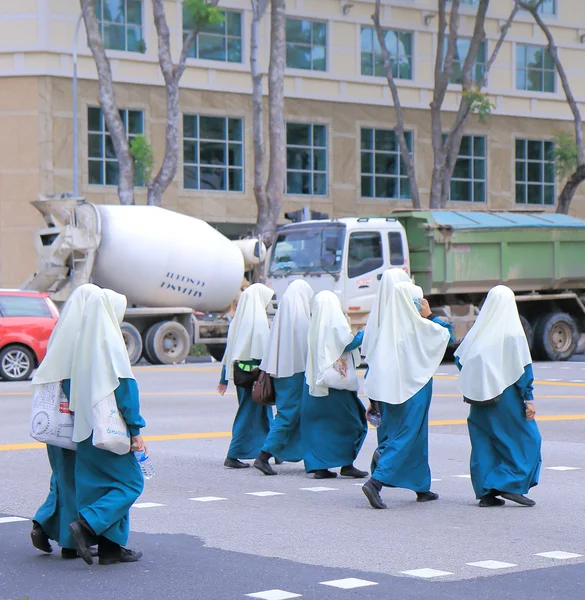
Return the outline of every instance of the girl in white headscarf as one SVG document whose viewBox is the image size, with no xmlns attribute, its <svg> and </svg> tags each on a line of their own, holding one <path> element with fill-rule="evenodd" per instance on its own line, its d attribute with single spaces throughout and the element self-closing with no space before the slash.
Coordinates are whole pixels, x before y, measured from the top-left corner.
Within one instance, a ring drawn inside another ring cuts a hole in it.
<svg viewBox="0 0 585 600">
<path fill-rule="evenodd" d="M 253 380 L 250 375 L 260 364 L 265 354 L 269 339 L 269 327 L 266 312 L 266 308 L 274 293 L 271 289 L 264 285 L 258 283 L 250 286 L 242 293 L 228 331 L 227 345 L 222 364 L 222 372 L 218 392 L 223 396 L 227 389 L 228 381 L 233 380 L 236 386 L 239 407 L 232 428 L 232 439 L 224 465 L 230 468 L 248 468 L 249 464 L 240 459 L 253 459 L 258 456 L 269 431 L 272 414 L 272 408 L 253 403 L 251 391 Z"/>
<path fill-rule="evenodd" d="M 532 361 L 526 337 L 519 316 L 513 290 L 499 284 L 490 291 L 475 323 L 455 353 L 457 365 L 461 369 L 459 388 L 470 407 L 468 426 L 472 445 L 471 462 L 471 477 L 474 490 L 481 507 L 502 506 L 504 498 L 525 506 L 532 506 L 536 503 L 525 495 L 538 481 L 541 463 L 541 437 L 534 418 Z"/>
<path fill-rule="evenodd" d="M 407 488 L 416 492 L 418 502 L 437 500 L 438 495 L 430 491 L 431 477 L 428 461 L 428 415 L 432 394 L 432 378 L 443 357 L 448 344 L 452 339 L 450 325 L 441 321 L 431 313 L 428 303 L 423 297 L 422 289 L 408 282 L 396 284 L 385 307 L 376 341 L 368 354 L 369 371 L 365 383 L 365 390 L 368 397 L 384 406 L 382 419 L 386 430 L 387 440 L 375 470 L 362 489 L 373 508 L 388 508 L 379 495 L 383 486 Z"/>
<path fill-rule="evenodd" d="M 70 402 L 70 408 L 74 413 L 73 441 L 78 442 L 75 475 L 79 517 L 68 526 L 76 543 L 78 552 L 88 565 L 93 563 L 90 546 L 97 541 L 99 562 L 103 565 L 134 562 L 141 558 L 142 553 L 125 548 L 129 534 L 129 509 L 142 492 L 144 483 L 140 468 L 132 451 L 142 451 L 146 449 L 140 433 L 145 424 L 140 414 L 139 392 L 131 367 L 120 327 L 126 308 L 126 297 L 109 290 L 102 290 L 88 299 L 82 322 L 76 339 L 70 379 L 63 380 L 63 389 Z M 93 446 L 93 407 L 113 392 L 117 406 L 127 426 L 131 441 L 131 451 L 122 456 Z"/>
<path fill-rule="evenodd" d="M 271 327 L 267 350 L 260 368 L 272 376 L 276 397 L 276 405 L 277 413 L 270 426 L 270 431 L 259 454 L 253 466 L 268 476 L 277 474 L 267 461 L 274 456 L 278 461 L 297 462 L 303 459 L 304 452 L 301 443 L 300 419 L 308 348 L 308 334 L 310 319 L 310 304 L 314 294 L 312 288 L 303 280 L 292 281 L 280 301 L 278 311 Z"/>
<path fill-rule="evenodd" d="M 407 273 L 401 268 L 392 268 L 387 270 L 383 273 L 378 291 L 364 331 L 363 342 L 361 348 L 361 353 L 365 358 L 367 364 L 368 361 L 367 356 L 370 349 L 374 347 L 380 328 L 381 321 L 390 297 L 396 285 L 401 282 L 412 282 Z M 382 423 L 376 430 L 378 445 L 374 453 L 371 464 L 371 472 L 374 471 L 378 461 L 387 441 L 386 420 L 382 419 Z M 380 404 L 371 400 L 367 413 L 377 413 L 381 415 L 384 411 L 384 404 Z"/>
<path fill-rule="evenodd" d="M 328 469 L 341 467 L 340 475 L 349 477 L 362 478 L 367 476 L 369 472 L 358 470 L 353 464 L 367 435 L 367 424 L 364 407 L 356 392 L 325 387 L 320 377 L 346 352 L 351 352 L 356 366 L 360 361 L 358 349 L 362 341 L 363 331 L 354 336 L 342 310 L 338 297 L 330 291 L 322 291 L 314 297 L 308 337 L 308 352 L 306 370 L 306 382 L 301 417 L 301 427 L 303 443 L 306 447 L 305 460 L 306 471 L 314 474 L 315 479 L 335 478 L 338 474 Z"/>
<path fill-rule="evenodd" d="M 33 520 L 33 528 L 31 532 L 32 543 L 37 549 L 49 553 L 53 551 L 49 539 L 56 541 L 62 549 L 61 554 L 64 559 L 78 558 L 75 542 L 68 529 L 68 525 L 77 517 L 75 482 L 75 464 L 76 452 L 47 444 L 47 453 L 52 471 L 49 494 L 45 502 L 38 510 Z M 80 328 L 88 298 L 94 294 L 100 292 L 100 288 L 91 284 L 86 284 L 79 287 L 72 293 L 64 307 L 56 326 L 49 340 L 47 354 L 36 372 L 32 382 L 33 386 L 60 382 L 71 377 L 75 341 Z"/>
</svg>

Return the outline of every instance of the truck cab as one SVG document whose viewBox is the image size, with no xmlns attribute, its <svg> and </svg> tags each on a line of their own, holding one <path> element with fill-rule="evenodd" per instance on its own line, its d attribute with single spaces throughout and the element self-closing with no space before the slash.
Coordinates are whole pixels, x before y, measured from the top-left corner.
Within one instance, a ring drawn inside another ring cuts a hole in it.
<svg viewBox="0 0 585 600">
<path fill-rule="evenodd" d="M 316 293 L 325 290 L 333 291 L 339 298 L 342 308 L 349 318 L 353 329 L 357 331 L 365 325 L 373 304 L 383 272 L 392 267 L 402 268 L 410 274 L 408 246 L 405 229 L 395 218 L 345 218 L 326 220 L 312 220 L 286 225 L 278 229 L 267 260 L 266 284 L 276 292 L 268 309 L 269 314 L 275 314 L 280 299 L 291 282 L 297 279 L 305 279 Z"/>
</svg>

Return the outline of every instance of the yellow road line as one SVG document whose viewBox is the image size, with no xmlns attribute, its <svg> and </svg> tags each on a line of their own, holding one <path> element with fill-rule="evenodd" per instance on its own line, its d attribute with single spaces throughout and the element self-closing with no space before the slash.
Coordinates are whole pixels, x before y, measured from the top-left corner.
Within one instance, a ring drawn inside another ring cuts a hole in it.
<svg viewBox="0 0 585 600">
<path fill-rule="evenodd" d="M 144 436 L 144 440 L 148 442 L 165 441 L 173 441 L 195 439 L 206 439 L 227 438 L 231 437 L 231 432 L 204 432 L 200 433 L 164 434 L 160 435 Z M 585 420 L 585 414 L 563 414 L 561 415 L 543 415 L 537 417 L 537 421 L 541 422 L 552 421 L 570 421 Z M 17 443 L 13 444 L 6 444 L 0 445 L 0 452 L 5 451 L 14 451 L 38 449 L 44 448 L 46 445 L 39 443 Z M 429 422 L 429 426 L 435 427 L 440 426 L 465 425 L 468 421 L 465 419 L 455 419 L 453 420 L 435 420 Z"/>
</svg>

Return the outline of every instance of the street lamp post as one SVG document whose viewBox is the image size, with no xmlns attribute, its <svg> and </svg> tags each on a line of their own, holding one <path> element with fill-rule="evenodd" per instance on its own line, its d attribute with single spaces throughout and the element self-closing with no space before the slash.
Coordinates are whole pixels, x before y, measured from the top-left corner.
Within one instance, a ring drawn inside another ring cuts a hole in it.
<svg viewBox="0 0 585 600">
<path fill-rule="evenodd" d="M 79 169 L 78 146 L 78 106 L 77 71 L 77 44 L 79 31 L 83 16 L 82 12 L 78 18 L 75 30 L 73 46 L 73 186 L 74 196 L 79 198 Z"/>
</svg>

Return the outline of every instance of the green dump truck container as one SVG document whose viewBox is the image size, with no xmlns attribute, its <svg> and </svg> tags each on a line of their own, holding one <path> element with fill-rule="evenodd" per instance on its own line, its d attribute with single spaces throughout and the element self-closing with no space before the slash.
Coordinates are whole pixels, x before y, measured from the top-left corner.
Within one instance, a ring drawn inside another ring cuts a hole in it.
<svg viewBox="0 0 585 600">
<path fill-rule="evenodd" d="M 473 323 L 480 305 L 490 288 L 502 282 L 516 292 L 520 311 L 527 334 L 537 357 L 562 360 L 574 353 L 581 333 L 585 330 L 585 307 L 581 298 L 585 295 L 585 221 L 564 215 L 541 213 L 502 213 L 435 211 L 404 211 L 392 215 L 404 225 L 408 240 L 412 276 L 434 305 L 441 306 L 444 315 L 456 325 L 456 337 L 461 339 Z"/>
</svg>

